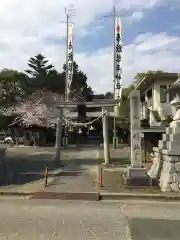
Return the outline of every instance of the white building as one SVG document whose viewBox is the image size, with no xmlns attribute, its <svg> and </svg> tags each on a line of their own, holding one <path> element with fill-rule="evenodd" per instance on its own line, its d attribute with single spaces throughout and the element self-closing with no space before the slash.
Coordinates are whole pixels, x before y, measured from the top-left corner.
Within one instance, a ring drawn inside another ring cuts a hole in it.
<svg viewBox="0 0 180 240">
<path fill-rule="evenodd" d="M 146 120 L 151 128 L 154 128 L 162 126 L 162 121 L 167 119 L 173 115 L 174 111 L 170 104 L 174 97 L 167 91 L 172 84 L 176 81 L 178 77 L 177 73 L 151 73 L 146 75 L 143 79 L 139 81 L 135 87 L 136 90 L 140 90 L 141 104 L 141 120 Z"/>
</svg>

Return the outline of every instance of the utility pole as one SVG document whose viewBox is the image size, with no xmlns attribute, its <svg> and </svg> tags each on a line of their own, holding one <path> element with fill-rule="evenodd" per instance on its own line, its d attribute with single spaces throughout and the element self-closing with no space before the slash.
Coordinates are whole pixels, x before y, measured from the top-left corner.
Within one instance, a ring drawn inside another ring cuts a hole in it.
<svg viewBox="0 0 180 240">
<path fill-rule="evenodd" d="M 104 150 L 104 160 L 106 165 L 108 165 L 110 162 L 110 158 L 109 143 L 108 128 L 108 121 L 107 110 L 104 108 L 102 108 L 102 116 L 103 130 L 103 134 Z"/>
<path fill-rule="evenodd" d="M 62 122 L 63 110 L 61 107 L 59 110 L 59 115 L 57 120 L 56 131 L 56 144 L 55 146 L 56 150 L 55 161 L 57 166 L 61 165 L 59 164 L 61 159 L 61 145 L 62 129 Z"/>
<path fill-rule="evenodd" d="M 121 64 L 122 54 L 121 56 L 122 48 L 122 40 L 121 25 L 121 21 L 119 16 L 117 15 L 116 10 L 116 4 L 118 1 L 119 0 L 114 0 L 113 9 L 113 53 L 113 67 L 114 87 L 114 97 L 115 99 L 119 99 L 119 105 L 114 108 L 113 135 L 113 146 L 115 150 L 117 147 L 118 141 L 116 127 L 116 117 L 118 114 L 120 105 L 122 90 L 122 68 Z"/>
<path fill-rule="evenodd" d="M 73 76 L 73 54 L 72 37 L 72 29 L 71 27 L 71 32 L 68 31 L 70 31 L 69 27 L 70 21 L 70 17 L 72 17 L 75 13 L 75 11 L 73 5 L 70 5 L 66 10 L 65 8 L 66 18 L 66 65 L 65 84 L 65 94 L 64 99 L 65 101 L 69 101 L 69 98 L 70 88 Z M 68 146 L 68 127 L 69 129 L 67 122 L 65 122 L 64 141 L 64 147 L 67 148 Z M 64 111 L 65 119 L 68 111 L 68 108 L 65 108 Z M 71 51 L 71 53 L 70 53 L 69 52 L 69 48 Z M 71 62 L 68 61 L 70 60 Z M 69 57 L 69 53 L 70 55 Z"/>
<path fill-rule="evenodd" d="M 122 97 L 116 94 L 117 90 L 121 88 L 121 84 L 120 83 L 121 79 L 118 78 L 121 78 L 119 71 L 120 71 L 120 65 L 119 61 L 117 64 L 116 59 L 117 52 L 116 49 L 116 29 L 116 20 L 117 16 L 116 11 L 116 3 L 120 0 L 113 0 L 113 12 L 109 15 L 103 17 L 113 17 L 113 52 L 113 73 L 114 93 L 114 97 L 115 99 L 120 97 L 120 98 Z M 118 106 L 117 106 L 115 107 L 114 108 L 113 126 L 113 146 L 115 150 L 117 147 L 118 141 L 116 127 L 116 110 Z M 121 56 L 119 56 L 119 51 L 118 53 L 118 58 L 121 58 Z"/>
<path fill-rule="evenodd" d="M 116 29 L 115 31 L 116 23 L 116 10 L 115 3 L 114 1 L 113 10 L 113 71 L 114 87 L 114 98 L 115 96 L 115 85 L 116 69 L 116 52 L 115 37 Z M 114 107 L 114 111 L 113 126 L 113 146 L 115 150 L 117 147 L 117 143 L 116 139 L 117 141 L 116 134 L 116 122 L 115 109 Z"/>
<path fill-rule="evenodd" d="M 55 146 L 56 150 L 56 154 L 55 159 L 56 165 L 59 165 L 60 161 L 61 154 L 60 153 L 61 149 L 62 131 L 62 120 L 63 114 L 65 118 L 67 116 L 65 115 L 67 111 L 66 108 L 60 108 L 59 113 L 59 115 L 57 119 L 56 132 L 56 142 Z M 66 17 L 66 21 L 61 23 L 66 23 L 67 30 L 66 37 L 66 66 L 65 83 L 65 87 L 64 100 L 67 101 L 68 101 L 68 96 L 69 92 L 68 85 L 68 33 L 69 17 L 73 15 L 73 4 L 72 6 L 71 4 L 69 9 L 65 9 Z M 64 121 L 65 125 L 65 135 L 63 139 L 64 148 L 65 147 L 67 147 L 68 141 L 68 127 L 67 122 Z M 70 11 L 70 15 L 69 13 Z"/>
<path fill-rule="evenodd" d="M 68 98 L 69 93 L 68 84 L 68 32 L 69 18 L 69 14 L 70 13 L 66 12 L 66 67 L 65 82 L 65 97 L 64 95 L 65 101 L 66 101 L 70 100 L 68 99 L 69 97 Z M 65 122 L 64 137 L 63 141 L 64 147 L 65 148 L 67 148 L 68 144 L 68 127 L 67 122 Z M 68 110 L 66 107 L 64 110 L 65 117 Z"/>
</svg>

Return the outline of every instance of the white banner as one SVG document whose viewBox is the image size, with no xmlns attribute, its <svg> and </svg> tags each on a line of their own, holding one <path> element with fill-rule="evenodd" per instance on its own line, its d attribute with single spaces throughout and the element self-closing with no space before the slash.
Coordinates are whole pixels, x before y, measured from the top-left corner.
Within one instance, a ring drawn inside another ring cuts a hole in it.
<svg viewBox="0 0 180 240">
<path fill-rule="evenodd" d="M 122 69 L 121 64 L 122 58 L 121 60 L 122 48 L 122 39 L 121 26 L 121 22 L 120 17 L 116 17 L 115 32 L 115 84 L 115 99 L 121 99 L 122 85 Z"/>
<path fill-rule="evenodd" d="M 67 99 L 69 96 L 70 89 L 71 85 L 73 76 L 73 52 L 72 39 L 73 25 L 69 23 L 68 26 L 68 55 L 68 59 L 67 64 L 68 62 L 67 71 Z"/>
</svg>

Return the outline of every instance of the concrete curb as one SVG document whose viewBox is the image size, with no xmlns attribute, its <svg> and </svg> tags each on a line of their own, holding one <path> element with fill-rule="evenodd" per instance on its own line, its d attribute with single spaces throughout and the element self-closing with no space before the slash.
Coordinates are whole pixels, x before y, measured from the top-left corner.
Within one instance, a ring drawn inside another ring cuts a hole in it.
<svg viewBox="0 0 180 240">
<path fill-rule="evenodd" d="M 129 193 L 100 193 L 101 196 L 101 200 L 125 200 L 125 199 L 129 200 L 133 200 L 137 199 L 142 200 L 150 200 L 173 201 L 179 201 L 180 199 L 180 194 L 168 194 L 170 195 L 164 194 L 141 194 Z"/>
<path fill-rule="evenodd" d="M 5 192 L 1 191 L 0 194 L 0 196 L 31 196 L 35 193 L 31 192 L 9 192 L 3 191 Z"/>
<path fill-rule="evenodd" d="M 106 193 L 90 192 L 68 192 L 64 192 L 60 193 L 56 192 L 44 192 L 43 189 L 42 190 L 34 192 L 16 192 L 0 191 L 0 196 L 29 196 L 31 200 L 32 199 L 49 199 L 70 200 L 79 200 L 90 201 L 94 200 L 96 201 L 107 200 L 105 201 L 112 200 L 147 200 L 166 201 L 180 201 L 180 194 L 176 195 L 172 194 L 171 195 L 159 194 L 143 194 L 123 193 Z"/>
</svg>

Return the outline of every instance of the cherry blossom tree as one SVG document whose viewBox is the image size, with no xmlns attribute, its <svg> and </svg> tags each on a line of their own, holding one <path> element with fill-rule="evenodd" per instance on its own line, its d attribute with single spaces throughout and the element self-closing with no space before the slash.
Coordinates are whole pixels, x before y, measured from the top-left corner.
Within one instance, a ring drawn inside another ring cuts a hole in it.
<svg viewBox="0 0 180 240">
<path fill-rule="evenodd" d="M 45 90 L 41 90 L 43 91 L 38 91 L 29 96 L 27 99 L 22 101 L 15 105 L 14 112 L 15 115 L 17 115 L 14 122 L 19 123 L 20 125 L 28 127 L 29 126 L 35 126 L 51 128 L 49 127 L 55 127 L 57 116 L 58 111 L 57 106 L 59 106 L 58 102 L 63 100 L 63 96 L 59 94 Z"/>
</svg>

